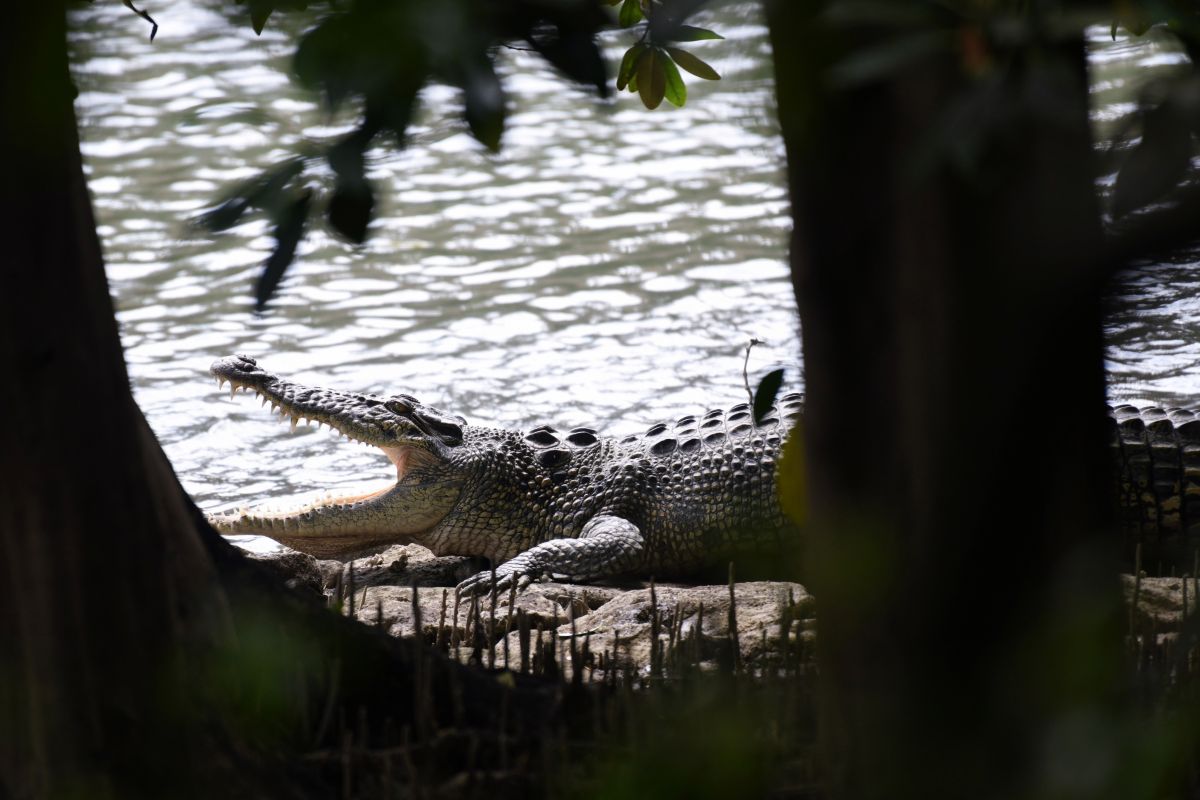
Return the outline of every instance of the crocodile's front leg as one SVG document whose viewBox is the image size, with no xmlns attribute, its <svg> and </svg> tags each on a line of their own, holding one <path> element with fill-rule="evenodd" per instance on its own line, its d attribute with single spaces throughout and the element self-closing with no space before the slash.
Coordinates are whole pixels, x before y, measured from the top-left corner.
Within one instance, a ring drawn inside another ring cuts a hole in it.
<svg viewBox="0 0 1200 800">
<path fill-rule="evenodd" d="M 584 526 L 578 538 L 555 539 L 536 545 L 497 567 L 495 571 L 496 589 L 505 590 L 516 580 L 520 589 L 544 575 L 568 582 L 588 582 L 635 570 L 640 564 L 644 548 L 644 540 L 638 528 L 631 522 L 621 517 L 602 515 L 593 518 Z M 492 590 L 492 571 L 484 571 L 460 583 L 457 590 L 464 594 L 479 594 Z"/>
</svg>

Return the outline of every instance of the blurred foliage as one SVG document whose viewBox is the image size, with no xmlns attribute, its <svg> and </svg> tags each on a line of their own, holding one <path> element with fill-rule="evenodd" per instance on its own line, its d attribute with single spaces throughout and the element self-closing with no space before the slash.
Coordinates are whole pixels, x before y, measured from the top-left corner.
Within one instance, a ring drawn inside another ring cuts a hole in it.
<svg viewBox="0 0 1200 800">
<path fill-rule="evenodd" d="M 639 40 L 625 52 L 617 73 L 617 88 L 638 94 L 646 108 L 653 110 L 665 99 L 675 107 L 682 107 L 687 101 L 687 89 L 679 72 L 679 68 L 705 80 L 719 80 L 720 76 L 711 66 L 694 54 L 674 45 L 679 42 L 694 42 L 724 38 L 711 30 L 688 25 L 683 23 L 692 9 L 685 3 L 666 4 L 655 0 L 604 0 L 610 6 L 619 6 L 618 21 L 621 28 L 640 28 Z"/>
<path fill-rule="evenodd" d="M 1114 3 L 1110 34 L 1115 41 L 1120 28 L 1135 37 L 1142 37 L 1152 30 L 1174 41 L 1188 58 L 1186 67 L 1161 76 L 1145 86 L 1138 100 L 1137 122 L 1123 132 L 1119 146 L 1123 151 L 1111 197 L 1110 210 L 1114 221 L 1155 204 L 1178 199 L 1178 191 L 1190 176 L 1195 149 L 1193 136 L 1200 132 L 1200 59 L 1200 20 L 1194 4 L 1170 0 L 1119 0 Z"/>
<path fill-rule="evenodd" d="M 423 87 L 434 81 L 462 89 L 462 118 L 472 136 L 491 152 L 499 151 L 506 120 L 506 91 L 496 68 L 497 49 L 511 46 L 537 53 L 570 80 L 594 90 L 599 98 L 609 97 L 609 76 L 596 35 L 614 22 L 601 0 L 449 0 L 435 4 L 406 0 L 351 0 L 325 5 L 317 23 L 300 38 L 292 63 L 295 79 L 319 94 L 330 113 L 346 111 L 356 118 L 354 130 L 314 152 L 296 155 L 229 191 L 216 206 L 196 219 L 200 227 L 216 232 L 237 224 L 248 211 L 263 211 L 273 223 L 276 245 L 255 288 L 256 309 L 263 310 L 292 261 L 312 216 L 322 216 L 336 236 L 360 245 L 367 236 L 378 194 L 366 174 L 367 152 L 382 139 L 402 148 Z M 676 44 L 722 38 L 714 32 L 684 23 L 701 4 L 693 1 L 625 0 L 616 14 L 619 25 L 639 30 L 639 37 L 622 62 L 617 87 L 637 92 L 648 108 L 655 108 L 665 99 L 677 107 L 686 103 L 687 91 L 679 69 L 708 80 L 720 79 L 713 67 Z M 260 33 L 276 11 L 302 10 L 311 5 L 305 0 L 238 0 L 248 9 L 251 26 Z M 318 166 L 327 164 L 332 180 Z"/>
</svg>

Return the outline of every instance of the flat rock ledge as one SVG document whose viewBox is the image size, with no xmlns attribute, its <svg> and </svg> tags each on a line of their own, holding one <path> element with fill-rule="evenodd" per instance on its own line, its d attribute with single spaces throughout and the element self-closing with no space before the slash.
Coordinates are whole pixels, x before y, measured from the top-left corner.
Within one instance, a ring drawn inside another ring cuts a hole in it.
<svg viewBox="0 0 1200 800">
<path fill-rule="evenodd" d="M 816 602 L 802 585 L 790 582 L 755 581 L 734 584 L 732 604 L 729 586 L 632 583 L 620 587 L 537 582 L 518 593 L 510 591 L 476 598 L 456 598 L 454 586 L 487 565 L 480 559 L 436 556 L 420 545 L 395 545 L 378 554 L 348 562 L 326 561 L 289 549 L 266 554 L 246 554 L 279 576 L 293 590 L 308 595 L 395 636 L 410 636 L 419 630 L 426 642 L 461 660 L 491 667 L 600 679 L 678 674 L 687 669 L 738 669 L 764 675 L 812 669 Z M 1127 639 L 1140 652 L 1166 654 L 1174 645 L 1181 630 L 1200 621 L 1200 578 L 1119 576 L 1128 620 Z"/>
<path fill-rule="evenodd" d="M 764 674 L 795 670 L 812 663 L 816 602 L 802 585 L 790 582 L 761 581 L 737 583 L 730 585 L 693 586 L 636 582 L 616 587 L 538 582 L 519 592 L 506 591 L 477 598 L 455 597 L 454 585 L 487 566 L 478 559 L 436 556 L 424 548 L 413 544 L 393 546 L 376 555 L 348 562 L 323 561 L 293 550 L 247 555 L 275 573 L 293 590 L 318 598 L 369 625 L 383 627 L 394 636 L 410 636 L 418 631 L 427 642 L 461 660 L 492 667 L 591 679 L 643 678 L 697 669 L 704 671 L 723 669 Z"/>
</svg>

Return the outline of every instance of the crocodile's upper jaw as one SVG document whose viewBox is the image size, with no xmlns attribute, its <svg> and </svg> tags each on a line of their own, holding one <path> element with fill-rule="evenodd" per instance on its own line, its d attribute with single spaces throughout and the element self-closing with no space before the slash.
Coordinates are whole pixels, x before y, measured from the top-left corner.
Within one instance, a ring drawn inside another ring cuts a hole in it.
<svg viewBox="0 0 1200 800">
<path fill-rule="evenodd" d="M 396 467 L 396 484 L 368 494 L 333 498 L 283 512 L 246 512 L 210 516 L 210 521 L 220 533 L 248 533 L 265 535 L 291 547 L 319 557 L 349 558 L 390 543 L 415 540 L 438 524 L 458 500 L 460 484 L 446 460 L 446 445 L 418 428 L 403 412 L 412 409 L 407 397 L 393 401 L 372 396 L 329 391 L 292 384 L 260 369 L 252 359 L 237 355 L 214 363 L 211 370 L 219 383 L 230 382 L 232 395 L 240 389 L 252 391 L 295 425 L 301 418 L 325 424 L 350 439 L 378 447 Z"/>
</svg>

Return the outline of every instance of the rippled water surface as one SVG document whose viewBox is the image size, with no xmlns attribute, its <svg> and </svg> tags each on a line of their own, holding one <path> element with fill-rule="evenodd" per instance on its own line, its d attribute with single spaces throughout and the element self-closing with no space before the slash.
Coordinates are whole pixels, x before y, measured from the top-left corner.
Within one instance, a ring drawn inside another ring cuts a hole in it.
<svg viewBox="0 0 1200 800">
<path fill-rule="evenodd" d="M 1107 321 L 1109 394 L 1111 401 L 1200 408 L 1200 250 L 1178 253 L 1168 260 L 1140 264 L 1117 279 Z M 1137 94 L 1147 90 L 1154 80 L 1186 62 L 1169 37 L 1153 31 L 1138 40 L 1121 36 L 1113 43 L 1107 28 L 1091 31 L 1093 117 L 1101 150 L 1128 146 L 1121 143 L 1133 118 Z M 1111 187 L 1113 175 L 1101 179 L 1102 187 Z"/>
<path fill-rule="evenodd" d="M 156 11 L 162 29 L 152 45 L 142 22 L 117 3 L 98 4 L 74 13 L 73 51 L 83 147 L 135 393 L 185 484 L 203 507 L 220 511 L 260 500 L 312 495 L 388 476 L 384 458 L 303 426 L 294 435 L 251 401 L 220 394 L 206 372 L 212 359 L 233 352 L 251 353 L 268 369 L 301 381 L 357 391 L 406 392 L 475 422 L 516 427 L 589 424 L 613 433 L 633 433 L 656 419 L 743 400 L 741 351 L 751 335 L 770 342 L 750 359 L 751 379 L 777 365 L 787 366 L 790 386 L 800 386 L 800 349 L 785 252 L 789 221 L 765 32 L 751 3 L 726 6 L 708 21 L 729 39 L 694 46 L 725 78 L 718 84 L 689 79 L 689 106 L 648 112 L 629 94 L 607 104 L 569 86 L 528 53 L 503 51 L 511 111 L 502 153 L 492 157 L 473 141 L 457 118 L 458 92 L 432 86 L 406 152 L 376 151 L 369 170 L 382 195 L 368 244 L 355 250 L 318 229 L 306 241 L 270 312 L 259 318 L 250 312 L 251 284 L 273 242 L 263 221 L 249 221 L 212 240 L 191 233 L 185 220 L 212 202 L 222 188 L 346 128 L 348 120 L 329 118 L 287 78 L 287 59 L 306 20 L 275 21 L 260 38 L 220 4 L 177 0 Z M 1142 266 L 1121 281 L 1110 322 L 1111 395 L 1116 399 L 1197 406 L 1200 391 L 1200 253 Z M 1176 51 L 1155 38 L 1110 42 L 1106 29 L 1092 32 L 1093 117 L 1104 149 L 1128 121 L 1138 87 L 1181 62 Z M 611 34 L 610 57 L 620 59 L 626 34 Z"/>
<path fill-rule="evenodd" d="M 476 422 L 510 426 L 589 424 L 614 433 L 638 431 L 658 418 L 744 400 L 741 350 L 751 335 L 769 342 L 750 358 L 751 379 L 776 365 L 787 366 L 792 386 L 800 384 L 797 322 L 785 260 L 788 214 L 766 36 L 752 5 L 726 7 L 710 23 L 729 38 L 693 46 L 724 76 L 717 84 L 690 79 L 687 108 L 647 112 L 631 94 L 606 104 L 569 85 L 528 53 L 503 51 L 511 111 L 501 154 L 490 156 L 464 132 L 456 90 L 433 86 L 424 93 L 424 112 L 405 153 L 377 150 L 369 171 L 383 195 L 368 244 L 356 250 L 319 231 L 310 235 L 270 311 L 259 319 L 250 312 L 251 283 L 273 242 L 265 222 L 249 222 L 211 241 L 191 234 L 184 222 L 226 186 L 284 158 L 294 145 L 335 135 L 348 120 L 328 118 L 286 75 L 295 32 L 271 27 L 260 38 L 218 5 L 178 1 L 158 9 L 159 37 L 149 44 L 145 24 L 117 3 L 98 4 L 74 14 L 73 50 L 83 148 L 136 396 L 187 488 L 206 509 L 227 509 L 262 499 L 342 488 L 389 474 L 383 456 L 302 426 L 293 436 L 253 401 L 219 394 L 206 369 L 216 356 L 250 353 L 266 368 L 302 381 L 350 390 L 407 393 Z M 610 55 L 619 60 L 627 35 L 612 33 Z"/>
</svg>

